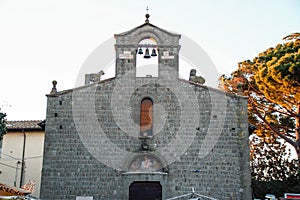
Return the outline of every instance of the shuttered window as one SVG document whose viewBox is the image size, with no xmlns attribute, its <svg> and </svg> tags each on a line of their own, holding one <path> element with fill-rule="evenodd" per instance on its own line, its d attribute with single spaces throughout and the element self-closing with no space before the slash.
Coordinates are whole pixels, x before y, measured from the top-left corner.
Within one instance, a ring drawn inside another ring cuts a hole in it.
<svg viewBox="0 0 300 200">
<path fill-rule="evenodd" d="M 152 100 L 148 98 L 146 98 L 141 101 L 141 105 L 140 122 L 140 132 L 141 136 L 152 136 L 153 118 L 152 120 L 153 114 L 153 109 L 152 111 L 153 104 Z"/>
</svg>

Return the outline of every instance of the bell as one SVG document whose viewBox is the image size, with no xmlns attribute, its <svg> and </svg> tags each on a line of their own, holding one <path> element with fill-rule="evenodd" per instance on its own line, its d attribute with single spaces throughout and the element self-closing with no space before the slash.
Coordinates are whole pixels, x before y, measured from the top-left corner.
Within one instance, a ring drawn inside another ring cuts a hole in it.
<svg viewBox="0 0 300 200">
<path fill-rule="evenodd" d="M 138 54 L 143 54 L 143 51 L 141 47 L 138 52 Z"/>
<path fill-rule="evenodd" d="M 151 56 L 153 56 L 153 57 L 157 56 L 155 48 L 154 50 L 153 48 Z"/>
<path fill-rule="evenodd" d="M 150 55 L 149 53 L 149 49 L 147 47 L 144 57 L 145 58 L 147 59 L 152 57 Z"/>
</svg>

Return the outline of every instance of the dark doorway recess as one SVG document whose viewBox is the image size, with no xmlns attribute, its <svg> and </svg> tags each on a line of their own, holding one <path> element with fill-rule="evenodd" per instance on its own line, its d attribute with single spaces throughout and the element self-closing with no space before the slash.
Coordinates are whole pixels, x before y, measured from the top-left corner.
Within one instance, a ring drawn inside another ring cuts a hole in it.
<svg viewBox="0 0 300 200">
<path fill-rule="evenodd" d="M 162 187 L 160 183 L 161 182 L 154 182 L 138 181 L 132 183 L 129 188 L 129 200 L 161 200 L 162 198 Z"/>
</svg>

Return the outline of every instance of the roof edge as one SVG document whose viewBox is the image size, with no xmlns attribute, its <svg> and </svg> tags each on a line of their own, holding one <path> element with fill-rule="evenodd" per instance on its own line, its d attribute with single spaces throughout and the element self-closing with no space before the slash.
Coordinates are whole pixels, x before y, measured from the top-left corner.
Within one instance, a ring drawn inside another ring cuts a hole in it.
<svg viewBox="0 0 300 200">
<path fill-rule="evenodd" d="M 165 33 L 170 35 L 179 37 L 180 40 L 181 36 L 182 35 L 175 33 L 171 32 L 161 28 L 150 23 L 146 23 L 145 21 L 145 23 L 129 30 L 130 31 L 126 31 L 118 34 L 114 34 L 114 37 L 123 36 L 127 35 L 133 32 L 138 29 L 148 25 L 161 31 Z"/>
<path fill-rule="evenodd" d="M 115 77 L 111 77 L 113 78 L 104 79 L 106 80 L 101 80 L 91 84 L 80 86 L 79 87 L 65 90 L 59 91 L 57 93 L 53 94 L 46 94 L 46 97 L 57 97 L 64 94 L 73 93 L 71 92 L 75 91 L 85 88 L 90 87 L 96 85 L 100 83 L 103 83 L 111 81 L 117 78 Z"/>
<path fill-rule="evenodd" d="M 202 85 L 198 83 L 194 82 L 184 79 L 178 78 L 178 80 L 188 83 L 192 85 L 194 85 L 200 87 L 205 88 L 214 92 L 221 93 L 219 94 L 224 94 L 224 95 L 236 98 L 240 98 L 247 99 L 249 98 L 246 96 L 239 95 L 230 93 L 225 91 L 223 91 L 219 89 L 204 85 Z"/>
<path fill-rule="evenodd" d="M 7 132 L 18 131 L 22 131 L 26 130 L 26 131 L 30 130 L 31 131 L 43 131 L 44 129 L 42 123 L 46 120 L 10 120 L 6 122 L 6 124 Z"/>
<path fill-rule="evenodd" d="M 235 94 L 230 93 L 225 91 L 223 91 L 219 89 L 204 85 L 202 85 L 198 83 L 190 81 L 185 79 L 177 78 L 179 80 L 190 84 L 193 85 L 200 87 L 205 88 L 212 91 L 219 93 L 224 94 L 231 97 L 237 98 L 241 98 L 248 99 L 248 97 L 246 96 Z M 102 80 L 101 80 L 92 84 L 86 85 L 81 86 L 76 88 L 60 91 L 55 94 L 46 94 L 47 97 L 57 97 L 61 95 L 71 93 L 74 91 L 76 91 L 85 88 L 96 85 L 100 83 L 103 83 L 111 81 L 117 78 L 115 77 L 113 77 L 108 79 Z"/>
</svg>

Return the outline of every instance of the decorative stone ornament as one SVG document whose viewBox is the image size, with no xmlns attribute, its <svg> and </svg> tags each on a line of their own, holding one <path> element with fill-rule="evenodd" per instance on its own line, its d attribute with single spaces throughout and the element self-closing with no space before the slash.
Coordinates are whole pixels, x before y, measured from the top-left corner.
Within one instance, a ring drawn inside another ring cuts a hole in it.
<svg viewBox="0 0 300 200">
<path fill-rule="evenodd" d="M 53 95 L 57 94 L 57 88 L 56 90 L 57 81 L 55 80 L 53 80 L 52 83 L 53 86 L 51 91 L 50 94 Z"/>
</svg>

